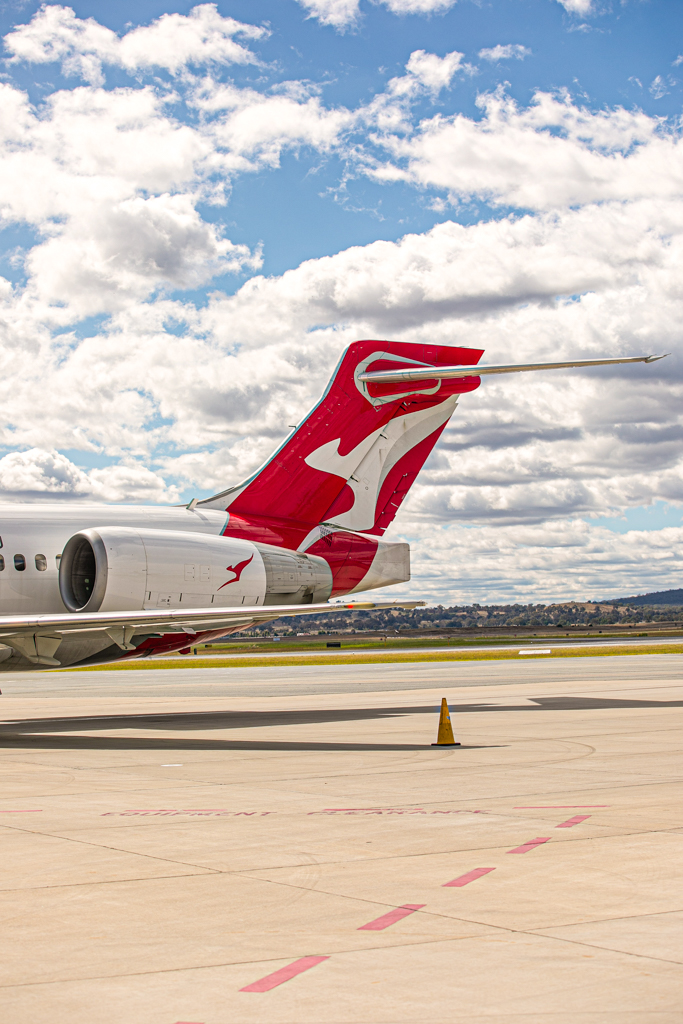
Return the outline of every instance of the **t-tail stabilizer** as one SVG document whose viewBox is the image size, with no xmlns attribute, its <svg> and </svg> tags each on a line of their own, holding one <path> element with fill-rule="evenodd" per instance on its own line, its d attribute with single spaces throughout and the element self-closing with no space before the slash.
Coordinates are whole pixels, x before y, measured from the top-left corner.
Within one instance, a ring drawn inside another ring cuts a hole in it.
<svg viewBox="0 0 683 1024">
<path fill-rule="evenodd" d="M 408 545 L 380 541 L 455 409 L 459 395 L 479 388 L 482 376 L 527 371 L 654 361 L 662 356 L 642 356 L 525 364 L 479 365 L 483 350 L 399 342 L 367 340 L 353 343 L 346 350 L 321 400 L 264 466 L 243 483 L 192 506 L 224 509 L 230 514 L 225 533 L 320 556 L 329 564 L 333 578 L 332 594 L 349 593 L 407 581 L 410 577 Z"/>
<path fill-rule="evenodd" d="M 287 520 L 309 530 L 320 523 L 377 536 L 384 534 L 453 412 L 460 394 L 475 390 L 480 382 L 476 375 L 444 381 L 433 371 L 452 366 L 476 366 L 483 350 L 370 340 L 352 343 L 345 352 L 321 400 L 269 461 L 245 482 L 199 505 L 227 509 L 232 517 Z M 366 380 L 366 374 L 408 370 L 432 373 L 430 378 L 409 383 Z"/>
</svg>

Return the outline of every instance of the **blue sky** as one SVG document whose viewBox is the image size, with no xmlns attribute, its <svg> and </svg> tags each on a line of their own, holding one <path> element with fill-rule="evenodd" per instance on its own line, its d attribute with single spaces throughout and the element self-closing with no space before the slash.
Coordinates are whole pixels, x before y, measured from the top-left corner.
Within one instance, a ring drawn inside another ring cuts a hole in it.
<svg viewBox="0 0 683 1024">
<path fill-rule="evenodd" d="M 571 14 L 556 0 L 502 0 L 478 3 L 463 0 L 441 14 L 397 16 L 382 6 L 363 2 L 359 21 L 341 33 L 311 17 L 293 0 L 247 0 L 216 4 L 220 13 L 244 22 L 269 26 L 271 34 L 255 47 L 266 67 L 229 67 L 222 76 L 261 90 L 291 79 L 304 80 L 321 86 L 326 105 L 356 107 L 381 91 L 390 77 L 400 74 L 411 53 L 419 48 L 442 56 L 452 50 L 463 51 L 466 60 L 476 66 L 476 74 L 462 77 L 440 99 L 435 109 L 446 115 L 459 111 L 477 118 L 476 95 L 503 85 L 520 104 L 528 104 L 536 90 L 566 89 L 593 109 L 612 106 L 638 107 L 655 117 L 679 118 L 683 93 L 683 70 L 673 66 L 683 47 L 683 7 L 674 0 L 633 0 L 596 5 L 595 13 L 585 19 Z M 408 231 L 424 231 L 439 221 L 454 217 L 452 209 L 438 213 L 429 208 L 429 199 L 400 184 L 389 188 L 351 177 L 341 194 L 338 187 L 345 178 L 345 161 L 336 154 L 324 157 L 306 150 L 284 156 L 276 173 L 246 175 L 235 182 L 229 210 L 203 209 L 203 216 L 224 222 L 232 239 L 252 246 L 263 242 L 265 274 L 279 274 L 303 261 L 381 238 L 395 240 Z M 78 18 L 91 18 L 121 34 L 133 25 L 146 25 L 168 12 L 186 14 L 196 5 L 189 3 L 72 3 Z M 37 102 L 51 86 L 74 82 L 59 75 L 58 65 L 14 67 L 13 76 Z M 3 4 L 0 26 L 3 33 L 32 18 L 40 3 Z M 524 59 L 480 60 L 479 51 L 502 43 L 525 46 L 530 52 Z M 461 223 L 472 223 L 491 213 L 483 203 L 474 201 L 454 215 Z M 232 275 L 219 281 L 222 289 L 234 290 L 245 277 Z M 126 74 L 108 74 L 108 85 L 129 85 Z M 435 106 L 425 100 L 424 114 Z M 180 104 L 177 116 L 188 117 Z"/>
<path fill-rule="evenodd" d="M 602 595 L 678 586 L 683 492 L 679 270 L 683 231 L 683 6 L 662 0 L 459 0 L 247 0 L 233 3 L 0 4 L 0 33 L 3 37 L 0 296 L 2 302 L 0 488 L 9 500 L 177 501 L 211 494 L 251 472 L 315 400 L 345 343 L 367 335 L 483 346 L 490 361 L 673 351 L 665 369 L 563 374 L 523 383 L 489 383 L 463 402 L 392 532 L 411 539 L 419 586 L 440 601 Z"/>
</svg>

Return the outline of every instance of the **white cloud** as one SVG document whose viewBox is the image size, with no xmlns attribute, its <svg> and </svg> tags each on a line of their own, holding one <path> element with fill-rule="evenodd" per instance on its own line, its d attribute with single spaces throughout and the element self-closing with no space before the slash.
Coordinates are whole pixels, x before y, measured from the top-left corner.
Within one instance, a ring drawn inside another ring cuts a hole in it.
<svg viewBox="0 0 683 1024">
<path fill-rule="evenodd" d="M 317 19 L 322 25 L 330 25 L 342 32 L 358 23 L 361 13 L 359 0 L 296 0 L 308 13 L 308 17 Z M 458 0 L 371 0 L 375 4 L 385 6 L 392 13 L 398 15 L 426 15 L 445 12 L 455 5 Z"/>
<path fill-rule="evenodd" d="M 448 10 L 456 4 L 457 0 L 380 0 L 392 13 L 400 15 L 413 14 L 423 14 L 442 13 Z"/>
<path fill-rule="evenodd" d="M 342 31 L 354 25 L 358 19 L 360 13 L 359 8 L 359 0 L 297 0 L 308 13 L 308 17 L 318 19 L 322 25 L 330 25 Z"/>
<path fill-rule="evenodd" d="M 625 207 L 615 204 L 537 217 L 510 218 L 466 227 L 453 222 L 441 223 L 422 235 L 409 235 L 397 242 L 378 241 L 363 247 L 353 247 L 333 256 L 307 262 L 274 280 L 252 279 L 232 299 L 216 300 L 221 322 L 227 323 L 242 305 L 249 306 L 254 343 L 259 344 L 258 320 L 252 319 L 260 307 L 270 322 L 269 305 L 283 310 L 283 328 L 299 330 L 312 323 L 354 323 L 357 330 L 372 329 L 390 337 L 392 331 L 486 314 L 528 303 L 546 303 L 558 296 L 626 289 L 656 268 L 666 279 L 675 269 L 683 237 L 678 203 L 670 208 L 668 218 L 648 204 Z M 523 353 L 556 348 L 557 338 L 541 339 L 535 327 L 533 347 Z M 292 324 L 290 316 L 298 309 L 305 318 Z M 468 322 L 468 334 L 478 336 L 479 327 Z M 591 343 L 580 341 L 573 327 L 574 346 Z M 247 343 L 238 329 L 239 342 Z M 239 328 L 239 319 L 229 329 Z"/>
<path fill-rule="evenodd" d="M 568 13 L 583 17 L 590 15 L 593 11 L 593 0 L 557 0 L 565 9 Z"/>
<path fill-rule="evenodd" d="M 272 168 L 278 167 L 283 150 L 308 146 L 325 153 L 337 143 L 344 132 L 356 122 L 356 116 L 344 108 L 326 108 L 316 91 L 297 83 L 287 83 L 274 93 L 264 94 L 250 88 L 239 88 L 229 83 L 218 83 L 206 78 L 190 98 L 190 103 L 204 114 L 214 117 L 204 125 L 204 134 L 223 154 L 222 159 L 215 155 L 214 162 L 219 162 L 226 171 L 253 171 L 264 166 Z"/>
<path fill-rule="evenodd" d="M 500 90 L 478 98 L 484 116 L 478 121 L 459 114 L 448 117 L 440 115 L 424 120 L 412 133 L 387 131 L 379 140 L 390 156 L 383 161 L 370 152 L 366 154 L 365 172 L 380 181 L 404 181 L 420 187 L 447 190 L 453 198 L 477 196 L 495 204 L 540 210 L 611 199 L 677 196 L 683 189 L 683 143 L 680 132 L 666 128 L 640 111 L 610 110 L 595 112 L 574 105 L 568 97 L 537 93 L 530 107 L 521 109 Z"/>
<path fill-rule="evenodd" d="M 409 82 L 411 76 L 426 89 L 434 94 L 449 86 L 453 77 L 462 65 L 463 54 L 456 51 L 447 54 L 442 58 L 422 50 L 412 52 L 406 67 L 407 74 L 406 78 Z"/>
<path fill-rule="evenodd" d="M 177 14 L 165 14 L 149 26 L 143 26 L 130 30 L 120 41 L 120 64 L 130 70 L 152 67 L 164 67 L 174 74 L 186 65 L 225 64 L 251 64 L 259 62 L 250 49 L 234 41 L 235 36 L 252 40 L 261 39 L 268 34 L 266 29 L 219 15 L 215 2 L 194 7 L 188 16 Z"/>
<path fill-rule="evenodd" d="M 31 63 L 61 62 L 64 75 L 78 75 L 95 86 L 103 82 L 102 64 L 116 65 L 130 71 L 159 67 L 174 73 L 189 65 L 257 63 L 257 58 L 248 48 L 235 41 L 234 36 L 250 39 L 262 38 L 266 33 L 266 29 L 221 17 L 215 3 L 193 7 L 189 15 L 165 14 L 150 25 L 132 29 L 122 37 L 91 19 L 79 19 L 72 8 L 55 5 L 43 5 L 29 23 L 19 26 L 5 36 L 5 44 L 15 62 L 21 60 Z"/>
<path fill-rule="evenodd" d="M 12 452 L 0 459 L 0 490 L 18 495 L 45 494 L 54 494 L 74 496 L 87 493 L 89 489 L 86 474 L 57 451 L 46 451 L 35 448 L 24 452 Z"/>
<path fill-rule="evenodd" d="M 422 50 L 412 52 L 405 68 L 405 74 L 391 78 L 387 83 L 385 91 L 376 95 L 369 103 L 352 112 L 344 133 L 338 140 L 343 153 L 348 157 L 350 163 L 364 165 L 369 142 L 373 148 L 379 140 L 409 137 L 414 129 L 411 120 L 411 106 L 428 95 L 434 100 L 442 89 L 449 87 L 456 73 L 471 74 L 476 70 L 463 61 L 464 54 L 454 51 L 442 57 Z M 360 130 L 360 138 L 348 138 L 349 130 L 354 127 Z"/>
<path fill-rule="evenodd" d="M 660 99 L 667 95 L 669 91 L 666 86 L 666 84 L 661 75 L 657 75 L 650 85 L 649 90 L 654 99 Z"/>
<path fill-rule="evenodd" d="M 478 54 L 481 59 L 493 62 L 497 62 L 503 60 L 515 59 L 522 60 L 531 54 L 531 50 L 520 44 L 499 44 L 494 47 L 481 49 Z"/>
<path fill-rule="evenodd" d="M 58 451 L 35 448 L 22 452 L 12 452 L 0 459 L 0 493 L 4 499 L 25 501 L 55 499 L 87 500 L 118 502 L 131 499 L 143 502 L 170 502 L 178 500 L 178 489 L 168 486 L 159 476 L 143 466 L 132 463 L 85 472 Z"/>
<path fill-rule="evenodd" d="M 185 288 L 203 284 L 214 274 L 259 267 L 261 257 L 223 237 L 219 229 L 200 218 L 195 206 L 204 194 L 203 179 L 214 172 L 215 143 L 197 130 L 167 117 L 161 101 L 148 87 L 107 91 L 83 87 L 53 94 L 43 111 L 33 111 L 23 94 L 3 83 L 0 90 L 9 117 L 0 127 L 5 142 L 0 159 L 0 216 L 5 223 L 27 223 L 43 236 L 24 258 L 30 281 L 25 296 L 52 310 L 58 321 L 71 322 L 77 317 L 119 308 L 131 299 L 143 297 L 162 287 Z"/>
<path fill-rule="evenodd" d="M 415 594 L 418 579 L 419 593 L 435 603 L 549 603 L 564 600 L 585 600 L 623 596 L 675 587 L 683 570 L 683 527 L 671 527 L 656 531 L 630 531 L 620 534 L 581 520 L 560 520 L 533 527 L 505 526 L 499 525 L 474 528 L 459 526 L 437 528 L 421 525 L 422 542 L 411 560 L 413 583 L 391 589 L 392 596 Z"/>
<path fill-rule="evenodd" d="M 143 298 L 159 287 L 166 286 L 183 289 L 203 285 L 218 273 L 258 268 L 262 260 L 243 245 L 236 245 L 221 237 L 217 229 L 200 218 L 189 196 L 163 194 L 146 199 L 139 196 L 114 204 L 83 211 L 84 215 L 72 218 L 68 230 L 34 248 L 26 259 L 26 268 L 34 281 L 37 295 L 45 304 L 56 304 L 67 295 L 73 309 L 83 316 L 117 308 L 135 298 Z"/>
</svg>

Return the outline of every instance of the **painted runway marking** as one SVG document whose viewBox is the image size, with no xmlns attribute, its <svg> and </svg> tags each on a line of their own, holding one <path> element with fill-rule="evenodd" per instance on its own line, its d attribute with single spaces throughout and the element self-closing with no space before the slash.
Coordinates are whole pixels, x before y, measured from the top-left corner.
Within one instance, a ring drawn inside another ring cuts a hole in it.
<svg viewBox="0 0 683 1024">
<path fill-rule="evenodd" d="M 537 846 L 541 845 L 549 841 L 550 837 L 537 837 L 514 849 L 507 851 L 510 854 L 520 854 L 525 853 L 533 849 Z"/>
<path fill-rule="evenodd" d="M 403 815 L 403 814 L 410 815 L 414 814 L 425 815 L 442 815 L 466 813 L 480 814 L 489 812 L 468 809 L 464 810 L 426 810 L 422 808 L 386 808 L 374 807 L 376 808 L 327 808 L 317 811 L 308 812 L 309 815 L 314 815 L 323 814 L 327 815 L 338 814 L 355 815 L 359 814 L 368 815 L 396 814 Z"/>
<path fill-rule="evenodd" d="M 474 869 L 467 873 L 447 883 L 444 883 L 443 887 L 462 887 L 496 869 L 490 866 L 489 868 L 480 868 Z"/>
<path fill-rule="evenodd" d="M 403 905 L 360 927 L 356 930 L 383 930 L 399 921 L 425 906 L 424 904 Z"/>
<path fill-rule="evenodd" d="M 557 828 L 569 828 L 586 820 L 592 816 L 590 815 L 576 815 L 566 821 L 555 826 Z"/>
<path fill-rule="evenodd" d="M 520 806 L 516 806 L 512 809 L 571 809 L 606 808 L 612 805 L 522 805 Z"/>
<path fill-rule="evenodd" d="M 331 815 L 335 814 L 354 815 L 429 815 L 484 814 L 491 812 L 473 809 L 441 809 L 427 810 L 420 808 L 327 808 L 322 810 L 306 812 L 291 812 L 295 813 L 305 813 L 309 815 Z M 238 812 L 223 808 L 196 808 L 192 809 L 164 808 L 140 808 L 121 811 L 102 812 L 100 816 L 147 815 L 225 815 L 255 817 L 288 812 L 264 811 L 242 811 Z"/>
<path fill-rule="evenodd" d="M 302 958 L 239 990 L 245 992 L 267 992 L 328 959 L 330 956 L 309 956 Z"/>
<path fill-rule="evenodd" d="M 268 812 L 248 811 L 237 812 L 226 809 L 169 809 L 130 809 L 119 812 L 104 812 L 99 816 L 195 816 L 243 816 L 248 817 L 269 815 L 276 812 Z"/>
</svg>

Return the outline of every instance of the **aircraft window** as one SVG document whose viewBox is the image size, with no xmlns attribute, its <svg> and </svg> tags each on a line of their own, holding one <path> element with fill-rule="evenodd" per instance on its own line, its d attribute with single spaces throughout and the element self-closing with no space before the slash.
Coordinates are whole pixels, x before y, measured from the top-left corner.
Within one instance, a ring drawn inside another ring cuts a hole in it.
<svg viewBox="0 0 683 1024">
<path fill-rule="evenodd" d="M 3 571 L 5 567 L 5 563 L 4 556 L 0 555 L 0 571 Z"/>
<path fill-rule="evenodd" d="M 26 567 L 26 563 L 25 558 L 22 554 L 14 554 L 14 566 L 17 571 L 24 571 Z"/>
<path fill-rule="evenodd" d="M 47 571 L 47 557 L 43 554 L 37 554 L 35 557 L 35 563 L 37 571 Z"/>
</svg>

